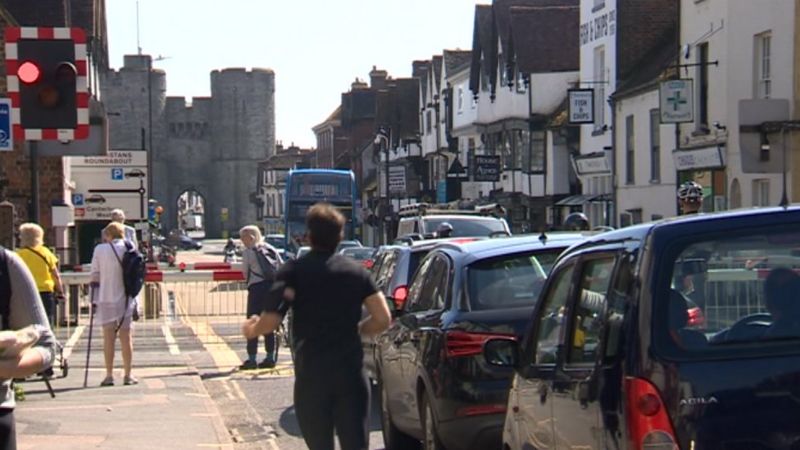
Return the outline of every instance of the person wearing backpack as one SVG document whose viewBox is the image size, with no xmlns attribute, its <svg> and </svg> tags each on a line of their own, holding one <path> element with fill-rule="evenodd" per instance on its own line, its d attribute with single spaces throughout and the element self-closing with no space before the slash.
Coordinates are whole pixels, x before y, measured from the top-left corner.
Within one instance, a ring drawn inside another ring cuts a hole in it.
<svg viewBox="0 0 800 450">
<path fill-rule="evenodd" d="M 58 268 L 58 259 L 43 243 L 44 230 L 37 223 L 24 223 L 19 228 L 20 248 L 17 249 L 17 253 L 23 260 L 33 276 L 42 302 L 51 327 L 55 325 L 56 301 L 64 298 L 64 292 Z"/>
<path fill-rule="evenodd" d="M 239 234 L 245 249 L 242 255 L 242 270 L 248 286 L 247 317 L 260 314 L 263 309 L 263 305 L 275 279 L 275 275 L 282 261 L 277 249 L 264 241 L 260 230 L 257 226 L 251 225 L 242 228 Z M 275 334 L 272 332 L 264 335 L 267 356 L 261 363 L 257 363 L 258 337 L 247 340 L 247 358 L 239 368 L 243 370 L 249 370 L 257 368 L 272 368 L 276 365 L 279 347 Z"/>
<path fill-rule="evenodd" d="M 131 270 L 137 268 L 126 267 L 125 262 L 130 260 L 129 254 L 138 255 L 141 265 L 138 269 L 140 280 L 133 280 L 143 283 L 144 269 L 143 259 L 130 242 L 125 240 L 125 229 L 121 223 L 112 222 L 103 229 L 104 242 L 95 247 L 91 264 L 91 282 L 100 284 L 94 288 L 99 290 L 96 296 L 95 320 L 102 328 L 104 343 L 104 356 L 106 375 L 100 386 L 114 386 L 114 375 L 113 371 L 116 339 L 118 334 L 120 339 L 124 374 L 123 381 L 125 385 L 137 384 L 138 380 L 131 375 L 133 351 L 132 322 L 138 318 L 138 290 L 130 295 L 125 286 L 131 284 L 129 274 Z"/>
</svg>

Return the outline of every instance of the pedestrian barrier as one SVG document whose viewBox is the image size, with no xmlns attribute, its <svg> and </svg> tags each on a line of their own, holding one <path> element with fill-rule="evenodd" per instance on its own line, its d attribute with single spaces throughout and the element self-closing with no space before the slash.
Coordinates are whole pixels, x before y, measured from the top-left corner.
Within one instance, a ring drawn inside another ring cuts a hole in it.
<svg viewBox="0 0 800 450">
<path fill-rule="evenodd" d="M 707 278 L 704 291 L 705 303 L 704 313 L 706 320 L 706 326 L 711 330 L 719 330 L 732 325 L 741 318 L 751 314 L 766 311 L 763 290 L 763 283 L 770 270 L 735 268 L 733 269 L 709 269 L 707 275 L 701 275 Z M 703 286 L 703 283 L 694 282 L 698 286 Z"/>
<path fill-rule="evenodd" d="M 247 289 L 241 271 L 232 269 L 230 265 L 217 264 L 213 267 L 223 266 L 221 270 L 147 270 L 143 292 L 139 297 L 141 320 L 176 320 L 188 325 L 198 340 L 204 344 L 222 344 L 243 340 L 241 327 L 246 315 Z M 64 272 L 61 276 L 69 294 L 67 301 L 60 306 L 58 326 L 67 328 L 68 335 L 72 327 L 88 325 L 92 290 L 90 272 Z M 210 267 L 197 262 L 190 267 Z M 145 327 L 157 331 L 157 327 Z"/>
</svg>

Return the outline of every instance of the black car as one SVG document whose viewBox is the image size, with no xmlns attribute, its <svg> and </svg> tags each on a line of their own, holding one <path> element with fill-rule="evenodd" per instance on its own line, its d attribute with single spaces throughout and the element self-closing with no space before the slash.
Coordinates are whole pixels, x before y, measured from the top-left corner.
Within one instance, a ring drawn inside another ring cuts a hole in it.
<svg viewBox="0 0 800 450">
<path fill-rule="evenodd" d="M 407 300 L 397 319 L 378 339 L 377 360 L 385 443 L 388 450 L 412 447 L 421 439 L 427 449 L 486 449 L 499 448 L 511 370 L 487 365 L 482 354 L 484 341 L 496 338 L 515 340 L 523 334 L 547 274 L 543 266 L 552 263 L 562 251 L 578 240 L 543 240 L 532 237 L 489 239 L 466 243 L 442 243 L 432 249 L 421 263 L 408 289 Z"/>
<path fill-rule="evenodd" d="M 411 279 L 418 267 L 420 262 L 433 248 L 442 243 L 449 242 L 461 243 L 472 242 L 482 238 L 457 238 L 453 239 L 434 239 L 418 241 L 413 241 L 408 245 L 390 245 L 379 248 L 374 258 L 374 262 L 371 268 L 371 275 L 379 290 L 385 295 L 393 316 L 397 316 L 397 311 L 402 310 L 408 294 L 408 289 Z M 375 356 L 376 338 L 362 337 L 362 345 L 364 353 L 364 367 L 370 379 L 377 380 Z M 364 315 L 368 314 L 364 309 Z"/>
<path fill-rule="evenodd" d="M 500 367 L 515 367 L 503 435 L 504 447 L 510 450 L 568 448 L 597 449 L 800 449 L 800 353 L 800 249 L 800 208 L 778 208 L 698 215 L 630 227 L 593 237 L 565 252 L 555 265 L 533 314 L 530 331 L 520 343 L 494 339 L 485 344 L 485 361 Z"/>
<path fill-rule="evenodd" d="M 183 250 L 198 250 L 202 249 L 202 242 L 199 241 L 192 238 L 187 235 L 179 235 L 179 248 Z"/>
</svg>

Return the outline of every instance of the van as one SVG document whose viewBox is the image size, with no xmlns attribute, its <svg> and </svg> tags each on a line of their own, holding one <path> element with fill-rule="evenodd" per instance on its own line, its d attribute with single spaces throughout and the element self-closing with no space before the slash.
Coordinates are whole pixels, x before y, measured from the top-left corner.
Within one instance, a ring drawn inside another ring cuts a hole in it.
<svg viewBox="0 0 800 450">
<path fill-rule="evenodd" d="M 514 367 L 503 432 L 504 449 L 535 448 L 539 450 L 559 448 L 663 450 L 684 449 L 800 449 L 800 296 L 800 208 L 774 208 L 691 216 L 635 226 L 598 235 L 567 250 L 557 261 L 534 310 L 527 333 L 519 343 L 500 339 L 486 342 L 483 356 L 488 364 Z"/>
</svg>

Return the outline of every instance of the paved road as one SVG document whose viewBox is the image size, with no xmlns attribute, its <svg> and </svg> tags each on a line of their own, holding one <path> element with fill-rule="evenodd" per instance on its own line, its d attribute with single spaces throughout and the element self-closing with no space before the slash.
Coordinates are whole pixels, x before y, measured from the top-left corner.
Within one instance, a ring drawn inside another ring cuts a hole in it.
<svg viewBox="0 0 800 450">
<path fill-rule="evenodd" d="M 191 358 L 198 369 L 211 396 L 219 406 L 226 425 L 241 445 L 257 448 L 274 448 L 264 446 L 270 436 L 274 436 L 278 448 L 282 450 L 306 449 L 297 424 L 292 398 L 294 382 L 291 358 L 285 348 L 281 348 L 278 366 L 273 370 L 239 371 L 236 367 L 246 357 L 245 342 L 241 335 L 240 328 L 244 315 L 246 292 L 240 283 L 199 282 L 198 283 L 166 284 L 164 289 L 171 294 L 176 306 L 176 318 L 187 325 L 205 348 L 206 352 L 192 352 Z M 178 255 L 178 262 L 221 261 L 225 240 L 206 240 L 201 251 L 181 251 Z M 383 449 L 377 396 L 373 395 L 371 422 L 370 449 Z M 259 359 L 264 357 L 263 340 L 259 349 Z"/>
</svg>

